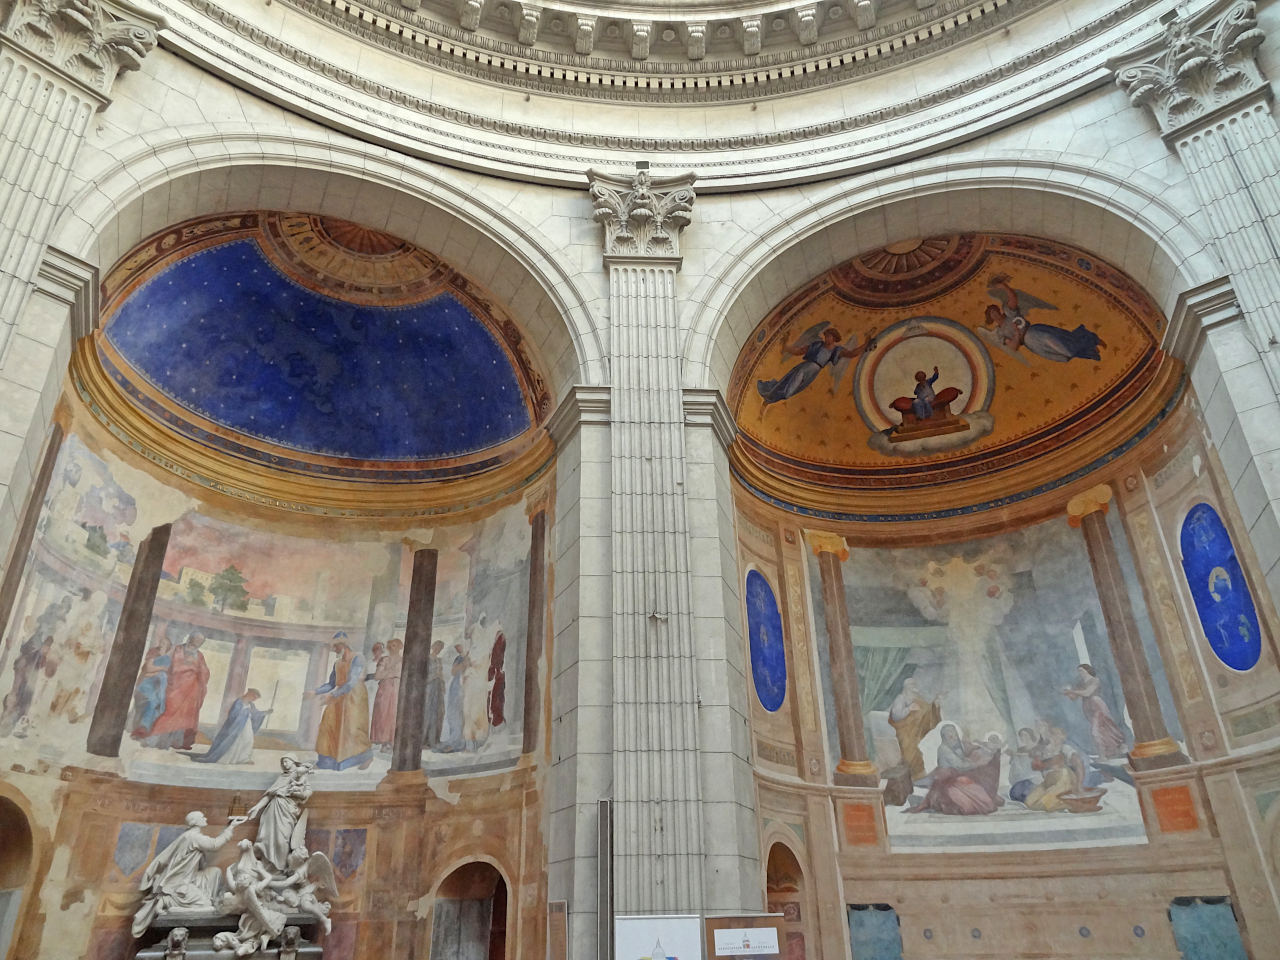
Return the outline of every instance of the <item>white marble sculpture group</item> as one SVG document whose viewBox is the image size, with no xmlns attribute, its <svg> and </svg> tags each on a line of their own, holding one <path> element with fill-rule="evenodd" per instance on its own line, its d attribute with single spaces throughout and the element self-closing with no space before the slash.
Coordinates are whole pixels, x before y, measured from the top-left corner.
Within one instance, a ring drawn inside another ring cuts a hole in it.
<svg viewBox="0 0 1280 960">
<path fill-rule="evenodd" d="M 269 941 L 281 937 L 288 915 L 301 913 L 313 915 L 327 934 L 330 929 L 330 903 L 320 898 L 337 896 L 332 864 L 324 853 L 308 853 L 305 844 L 307 816 L 305 805 L 313 790 L 308 780 L 314 766 L 287 755 L 281 759 L 282 772 L 246 816 L 233 817 L 218 835 L 211 837 L 203 832 L 209 821 L 197 810 L 186 816 L 187 830 L 158 854 L 145 871 L 139 884 L 144 898 L 131 927 L 135 937 L 141 937 L 160 916 L 171 914 L 239 917 L 237 929 L 215 934 L 213 947 L 246 957 L 266 948 Z M 206 855 L 227 845 L 236 827 L 255 818 L 258 823 L 256 840 L 239 840 L 239 858 L 223 873 L 215 867 L 205 867 Z"/>
</svg>

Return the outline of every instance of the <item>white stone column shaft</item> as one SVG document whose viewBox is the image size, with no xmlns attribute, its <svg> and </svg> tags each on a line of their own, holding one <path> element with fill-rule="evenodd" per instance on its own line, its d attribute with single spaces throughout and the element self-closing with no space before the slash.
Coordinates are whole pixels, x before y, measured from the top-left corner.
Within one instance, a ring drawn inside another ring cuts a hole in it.
<svg viewBox="0 0 1280 960">
<path fill-rule="evenodd" d="M 613 531 L 615 908 L 620 912 L 697 910 L 702 904 L 702 836 L 699 780 L 698 701 L 692 625 L 688 531 L 684 490 L 684 443 L 674 262 L 639 259 L 611 262 L 609 269 L 613 376 L 612 393 Z"/>
</svg>

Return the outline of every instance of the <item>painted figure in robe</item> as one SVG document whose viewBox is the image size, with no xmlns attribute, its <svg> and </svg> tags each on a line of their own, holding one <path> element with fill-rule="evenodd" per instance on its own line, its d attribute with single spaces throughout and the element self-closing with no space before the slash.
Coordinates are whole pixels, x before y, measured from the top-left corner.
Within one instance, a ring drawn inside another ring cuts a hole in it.
<svg viewBox="0 0 1280 960">
<path fill-rule="evenodd" d="M 426 749 L 435 749 L 441 743 L 445 719 L 445 704 L 446 690 L 444 676 L 444 668 L 441 656 L 445 646 L 441 640 L 432 643 L 425 689 L 424 730 L 423 744 Z"/>
<path fill-rule="evenodd" d="M 1100 695 L 1101 683 L 1094 668 L 1089 664 L 1080 664 L 1077 669 L 1077 682 L 1072 686 L 1063 688 L 1063 694 L 1069 698 L 1080 702 L 1083 713 L 1089 725 L 1097 756 L 1106 759 L 1125 756 L 1125 734 L 1115 721 L 1107 705 Z"/>
<path fill-rule="evenodd" d="M 394 637 L 387 645 L 387 652 L 377 659 L 373 676 L 377 684 L 372 713 L 370 728 L 370 741 L 389 751 L 394 740 L 395 726 L 403 661 L 403 640 Z"/>
<path fill-rule="evenodd" d="M 205 754 L 191 757 L 193 761 L 207 763 L 238 764 L 251 762 L 255 736 L 272 710 L 260 710 L 254 705 L 260 698 L 259 690 L 250 688 L 231 704 L 226 718 L 213 740 L 209 750 Z"/>
<path fill-rule="evenodd" d="M 1033 309 L 1057 310 L 1057 307 L 1030 294 L 1012 287 L 1009 275 L 999 274 L 990 278 L 988 292 L 1000 304 L 989 304 L 985 311 L 985 324 L 992 332 L 1002 347 L 1014 353 L 1020 346 L 1045 359 L 1056 362 L 1067 362 L 1073 359 L 1101 360 L 1099 348 L 1107 345 L 1098 335 L 1081 324 L 1071 330 L 1047 324 L 1029 322 L 1026 314 Z"/>
<path fill-rule="evenodd" d="M 173 648 L 168 673 L 164 711 L 156 721 L 151 733 L 141 742 L 148 747 L 191 749 L 198 731 L 199 715 L 207 692 L 210 670 L 200 649 L 205 640 L 204 635 L 197 632 L 191 634 L 184 643 Z"/>
<path fill-rule="evenodd" d="M 1067 803 L 1061 799 L 1063 795 L 1077 793 L 1084 786 L 1085 772 L 1080 754 L 1067 748 L 1067 736 L 1061 728 L 1047 725 L 1047 732 L 1032 754 L 1032 768 L 1041 774 L 1041 782 L 1030 791 L 1024 802 L 1028 809 L 1054 812 L 1067 809 Z"/>
<path fill-rule="evenodd" d="M 766 406 L 793 397 L 811 385 L 824 367 L 832 367 L 833 379 L 832 393 L 836 390 L 850 361 L 875 346 L 875 330 L 871 331 L 861 344 L 850 347 L 841 347 L 842 333 L 824 321 L 806 331 L 793 343 L 783 348 L 783 353 L 801 357 L 802 362 L 794 366 L 779 379 L 757 381 L 757 389 Z"/>
<path fill-rule="evenodd" d="M 489 725 L 494 728 L 503 725 L 505 721 L 505 662 L 506 638 L 500 626 L 497 631 L 491 652 L 487 676 L 488 686 L 487 712 Z"/>
<path fill-rule="evenodd" d="M 173 644 L 166 631 L 162 631 L 155 645 L 145 652 L 141 674 L 134 691 L 135 713 L 135 727 L 131 735 L 135 739 L 142 740 L 150 735 L 156 722 L 165 711 L 169 671 L 172 661 Z"/>
<path fill-rule="evenodd" d="M 924 758 L 919 746 L 921 740 L 941 721 L 941 709 L 937 698 L 931 701 L 925 699 L 914 677 L 908 677 L 903 682 L 901 691 L 890 704 L 888 720 L 895 732 L 899 746 L 903 764 L 909 768 L 913 782 L 921 780 L 926 773 Z"/>
<path fill-rule="evenodd" d="M 444 709 L 444 719 L 441 737 L 441 748 L 446 752 L 462 749 L 464 741 L 464 678 L 471 662 L 462 644 L 454 644 L 455 654 L 452 661 Z"/>
<path fill-rule="evenodd" d="M 928 791 L 922 802 L 908 809 L 907 813 L 932 812 L 957 815 L 976 815 L 993 813 L 1005 802 L 998 792 L 1002 744 L 964 741 L 957 726 L 949 723 L 941 727 L 941 742 L 938 748 L 937 766 L 930 775 L 931 781 Z"/>
<path fill-rule="evenodd" d="M 367 768 L 373 757 L 369 734 L 369 704 L 365 680 L 366 668 L 364 658 L 349 646 L 345 631 L 335 634 L 332 650 L 337 656 L 328 681 L 307 695 L 322 698 L 323 711 L 315 746 L 318 770 L 342 770 L 354 767 Z"/>
</svg>

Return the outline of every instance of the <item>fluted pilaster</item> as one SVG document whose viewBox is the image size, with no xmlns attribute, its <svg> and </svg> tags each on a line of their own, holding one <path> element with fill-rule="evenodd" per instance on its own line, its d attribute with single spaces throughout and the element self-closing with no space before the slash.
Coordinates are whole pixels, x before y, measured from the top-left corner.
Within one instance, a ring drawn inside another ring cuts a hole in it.
<svg viewBox="0 0 1280 960">
<path fill-rule="evenodd" d="M 675 286 L 679 262 L 679 232 L 689 221 L 693 201 L 692 176 L 653 181 L 644 169 L 630 180 L 592 174 L 591 190 L 596 219 L 605 229 L 605 256 L 610 284 L 612 520 L 612 575 L 614 771 L 613 801 L 615 908 L 618 912 L 697 910 L 703 901 L 703 851 L 699 771 L 698 708 L 693 633 L 685 474 L 679 331 Z"/>
<path fill-rule="evenodd" d="M 59 209 L 68 176 L 93 114 L 108 103 L 110 91 L 119 72 L 137 68 L 155 43 L 159 21 L 130 6 L 93 0 L 0 0 L 0 210 L 5 211 L 0 223 L 0 363 L 4 357 L 12 329 L 35 283 L 50 230 Z"/>
<path fill-rule="evenodd" d="M 1201 202 L 1215 247 L 1228 271 L 1255 345 L 1263 358 L 1274 387 L 1280 393 L 1280 281 L 1273 266 L 1280 251 L 1280 189 L 1275 172 L 1280 169 L 1280 132 L 1272 112 L 1272 91 L 1255 58 L 1266 34 L 1258 27 L 1252 0 L 1233 0 L 1167 23 L 1163 37 L 1114 62 L 1117 84 L 1127 91 L 1133 104 L 1150 110 L 1169 145 L 1176 151 Z"/>
</svg>

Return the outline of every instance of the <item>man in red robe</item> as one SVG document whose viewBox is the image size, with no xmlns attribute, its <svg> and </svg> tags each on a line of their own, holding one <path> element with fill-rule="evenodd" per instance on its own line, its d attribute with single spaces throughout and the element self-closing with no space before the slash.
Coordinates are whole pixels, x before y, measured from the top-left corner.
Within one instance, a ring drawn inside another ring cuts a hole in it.
<svg viewBox="0 0 1280 960">
<path fill-rule="evenodd" d="M 488 719 L 491 727 L 501 726 L 505 721 L 505 655 L 506 641 L 504 633 L 499 628 L 492 648 L 487 676 L 489 687 L 487 702 Z"/>
<path fill-rule="evenodd" d="M 192 633 L 185 642 L 172 650 L 167 682 L 164 712 L 156 721 L 149 736 L 141 742 L 149 747 L 190 749 L 193 745 L 198 731 L 199 714 L 206 695 L 210 671 L 200 648 L 206 639 L 202 633 Z"/>
</svg>

